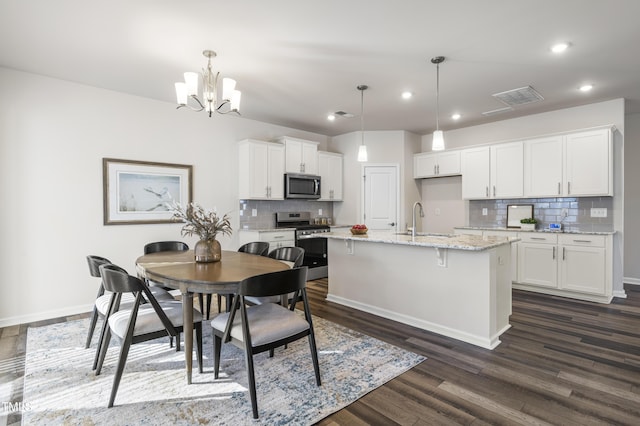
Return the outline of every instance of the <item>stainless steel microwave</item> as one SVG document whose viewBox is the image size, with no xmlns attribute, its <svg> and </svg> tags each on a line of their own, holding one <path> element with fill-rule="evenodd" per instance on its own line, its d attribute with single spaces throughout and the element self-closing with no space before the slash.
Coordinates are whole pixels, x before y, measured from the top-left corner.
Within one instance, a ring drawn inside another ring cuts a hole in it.
<svg viewBox="0 0 640 426">
<path fill-rule="evenodd" d="M 307 174 L 289 173 L 284 174 L 285 198 L 290 199 L 319 199 L 321 194 L 321 180 L 320 176 Z"/>
</svg>

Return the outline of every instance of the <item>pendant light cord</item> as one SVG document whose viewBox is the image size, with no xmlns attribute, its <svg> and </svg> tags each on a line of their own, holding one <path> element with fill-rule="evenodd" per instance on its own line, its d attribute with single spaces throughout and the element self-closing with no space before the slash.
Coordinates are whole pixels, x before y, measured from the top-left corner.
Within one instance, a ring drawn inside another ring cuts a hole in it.
<svg viewBox="0 0 640 426">
<path fill-rule="evenodd" d="M 439 130 L 439 63 L 437 63 L 436 66 L 437 70 L 436 89 L 436 107 L 437 105 L 436 112 L 436 130 Z"/>
</svg>

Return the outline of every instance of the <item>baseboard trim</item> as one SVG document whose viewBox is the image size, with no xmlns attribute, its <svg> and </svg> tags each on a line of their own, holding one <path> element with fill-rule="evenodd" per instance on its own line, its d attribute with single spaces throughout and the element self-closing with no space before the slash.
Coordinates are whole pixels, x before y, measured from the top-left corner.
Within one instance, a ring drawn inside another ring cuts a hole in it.
<svg viewBox="0 0 640 426">
<path fill-rule="evenodd" d="M 93 308 L 93 304 L 87 305 L 80 305 L 54 310 L 25 315 L 4 318 L 0 318 L 0 328 L 18 325 L 28 323 L 53 319 L 56 318 L 80 314 L 90 312 Z"/>
<path fill-rule="evenodd" d="M 623 277 L 623 283 L 628 284 L 636 285 L 640 285 L 640 278 Z"/>
</svg>

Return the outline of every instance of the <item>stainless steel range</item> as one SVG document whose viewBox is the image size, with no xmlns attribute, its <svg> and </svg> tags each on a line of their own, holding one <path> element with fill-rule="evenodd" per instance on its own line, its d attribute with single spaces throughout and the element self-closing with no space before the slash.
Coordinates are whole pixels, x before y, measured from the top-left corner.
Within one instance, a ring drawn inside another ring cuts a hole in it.
<svg viewBox="0 0 640 426">
<path fill-rule="evenodd" d="M 313 224 L 311 218 L 310 212 L 279 212 L 275 214 L 276 228 L 295 228 L 295 245 L 304 249 L 305 253 L 303 265 L 309 267 L 308 278 L 309 280 L 328 277 L 327 238 L 315 238 L 312 234 L 327 232 L 331 231 L 328 225 Z"/>
</svg>

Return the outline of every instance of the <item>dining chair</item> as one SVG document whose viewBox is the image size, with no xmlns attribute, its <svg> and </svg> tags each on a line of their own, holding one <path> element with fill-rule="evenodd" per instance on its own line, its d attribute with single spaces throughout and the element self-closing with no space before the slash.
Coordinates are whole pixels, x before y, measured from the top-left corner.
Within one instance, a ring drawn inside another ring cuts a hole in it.
<svg viewBox="0 0 640 426">
<path fill-rule="evenodd" d="M 89 348 L 93 337 L 98 318 L 102 318 L 104 320 L 98 340 L 98 345 L 96 349 L 96 354 L 94 359 L 93 368 L 95 370 L 100 349 L 100 342 L 101 342 L 107 327 L 107 323 L 105 319 L 108 315 L 108 308 L 111 297 L 111 292 L 106 292 L 100 275 L 99 266 L 106 264 L 113 264 L 107 258 L 89 254 L 86 258 L 89 266 L 90 276 L 101 279 L 93 309 L 88 333 L 85 345 L 85 349 Z M 165 290 L 159 287 L 154 287 L 151 290 L 155 298 L 161 300 L 174 300 L 172 296 Z M 128 309 L 132 306 L 135 299 L 131 294 L 127 294 L 122 297 L 120 305 L 121 309 Z"/>
<path fill-rule="evenodd" d="M 189 250 L 189 246 L 185 243 L 180 241 L 160 241 L 148 243 L 144 246 L 144 253 L 145 255 L 153 253 L 168 251 L 185 251 Z M 205 315 L 205 295 L 199 293 L 198 295 L 200 311 Z M 206 319 L 209 319 L 209 315 L 211 304 L 211 294 L 206 294 Z M 150 286 L 159 286 L 159 284 L 149 281 Z M 173 295 L 178 295 L 178 291 L 170 291 Z"/>
<path fill-rule="evenodd" d="M 181 301 L 159 301 L 155 298 L 144 280 L 130 275 L 121 268 L 115 265 L 105 264 L 99 267 L 105 289 L 113 293 L 109 306 L 108 327 L 102 343 L 99 359 L 96 371 L 96 376 L 100 374 L 112 334 L 119 341 L 121 348 L 108 405 L 109 409 L 113 406 L 131 345 L 169 335 L 176 337 L 176 347 L 180 346 L 180 334 L 183 330 L 183 310 Z M 199 372 L 203 372 L 202 347 L 202 314 L 194 309 L 193 314 L 194 327 L 196 331 L 196 347 Z M 122 295 L 130 292 L 135 298 L 131 309 L 119 309 Z M 148 303 L 142 303 L 144 298 L 148 299 Z"/>
<path fill-rule="evenodd" d="M 303 262 L 305 250 L 300 247 L 279 247 L 268 253 L 268 257 L 282 261 L 292 268 L 296 268 L 301 266 Z M 281 299 L 275 296 L 267 297 L 260 297 L 248 296 L 246 299 L 247 303 L 251 304 L 274 303 L 280 303 Z M 291 298 L 294 294 L 290 294 L 287 298 Z"/>
<path fill-rule="evenodd" d="M 211 321 L 214 337 L 214 379 L 218 379 L 219 374 L 222 343 L 230 342 L 245 351 L 247 372 L 253 415 L 256 420 L 259 416 L 258 411 L 253 356 L 268 350 L 272 357 L 274 349 L 307 336 L 317 385 L 321 387 L 321 381 L 317 350 L 312 321 L 306 290 L 306 284 L 308 267 L 304 267 L 254 276 L 241 281 L 230 312 L 220 314 Z M 300 297 L 303 302 L 304 316 L 294 313 L 295 301 L 287 307 L 272 303 L 248 306 L 245 299 L 247 296 L 263 297 L 277 296 L 291 293 L 295 294 L 293 301 Z"/>
<path fill-rule="evenodd" d="M 263 256 L 267 256 L 269 251 L 270 242 L 260 241 L 255 241 L 246 243 L 239 247 L 237 251 L 252 254 Z M 217 300 L 218 308 L 218 313 L 222 312 L 221 307 L 222 306 L 221 299 L 225 297 L 229 303 L 233 295 L 229 294 L 218 294 Z"/>
</svg>

